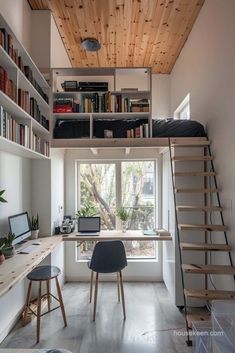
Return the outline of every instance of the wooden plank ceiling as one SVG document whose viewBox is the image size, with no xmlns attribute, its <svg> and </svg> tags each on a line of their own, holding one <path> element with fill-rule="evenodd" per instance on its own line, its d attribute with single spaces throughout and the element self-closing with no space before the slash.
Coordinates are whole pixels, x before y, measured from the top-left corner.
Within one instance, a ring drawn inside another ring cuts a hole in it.
<svg viewBox="0 0 235 353">
<path fill-rule="evenodd" d="M 51 10 L 73 67 L 151 67 L 154 73 L 170 73 L 200 11 L 205 0 L 27 0 L 33 10 L 47 9 Z M 98 52 L 87 52 L 80 47 L 81 40 L 89 37 L 98 39 L 102 46 Z"/>
</svg>

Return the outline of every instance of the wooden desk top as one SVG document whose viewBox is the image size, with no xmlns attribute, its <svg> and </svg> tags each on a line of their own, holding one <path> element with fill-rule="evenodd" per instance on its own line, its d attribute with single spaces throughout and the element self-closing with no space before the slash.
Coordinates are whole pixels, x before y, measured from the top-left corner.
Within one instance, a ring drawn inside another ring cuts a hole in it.
<svg viewBox="0 0 235 353">
<path fill-rule="evenodd" d="M 169 241 L 173 240 L 169 232 L 163 229 L 158 229 L 159 234 L 161 235 L 144 235 L 142 231 L 136 231 L 128 230 L 128 231 L 124 233 L 120 230 L 105 231 L 101 231 L 99 236 L 91 235 L 75 235 L 78 233 L 72 233 L 62 239 L 65 241 L 95 241 L 116 240 L 128 241 L 127 240 L 147 241 L 151 240 L 156 241 Z"/>
<path fill-rule="evenodd" d="M 31 270 L 41 263 L 41 261 L 49 255 L 52 251 L 62 240 L 62 236 L 54 236 L 52 237 L 43 237 L 38 239 L 41 243 L 41 245 L 35 246 L 35 250 L 28 254 L 16 254 L 11 258 L 4 261 L 0 268 L 0 296 L 1 296 L 11 289 L 13 286 L 21 280 L 24 279 Z M 35 240 L 31 240 L 22 246 L 22 249 L 30 245 L 35 242 Z"/>
</svg>

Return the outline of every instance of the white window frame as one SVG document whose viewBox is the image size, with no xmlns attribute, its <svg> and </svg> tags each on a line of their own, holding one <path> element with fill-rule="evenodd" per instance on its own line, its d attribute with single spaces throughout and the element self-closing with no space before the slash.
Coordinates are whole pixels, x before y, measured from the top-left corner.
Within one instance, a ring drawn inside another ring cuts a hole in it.
<svg viewBox="0 0 235 353">
<path fill-rule="evenodd" d="M 190 120 L 191 115 L 190 112 L 190 95 L 189 92 L 186 96 L 174 112 L 174 119 L 183 120 Z M 187 108 L 189 111 L 189 115 L 186 119 L 181 117 L 183 113 Z"/>
<path fill-rule="evenodd" d="M 155 225 L 156 228 L 161 228 L 161 199 L 160 172 L 161 164 L 159 158 L 139 158 L 141 159 L 135 158 L 137 159 L 122 159 L 112 160 L 108 159 L 100 160 L 91 159 L 87 160 L 76 160 L 75 177 L 75 181 L 77 190 L 76 197 L 76 209 L 80 209 L 80 164 L 104 164 L 106 163 L 115 164 L 116 168 L 116 174 L 117 178 L 116 183 L 116 207 L 121 207 L 121 166 L 122 162 L 126 162 L 131 161 L 135 162 L 140 161 L 153 161 L 154 165 L 155 183 L 154 182 L 155 207 L 154 211 Z M 139 257 L 132 258 L 128 258 L 128 262 L 157 262 L 161 261 L 161 244 L 155 242 L 156 248 L 155 257 L 149 258 L 143 258 Z M 79 247 L 76 247 L 75 255 L 76 257 L 76 262 L 87 262 L 87 259 L 79 259 Z M 121 225 L 118 218 L 116 220 L 116 225 L 119 229 Z"/>
</svg>

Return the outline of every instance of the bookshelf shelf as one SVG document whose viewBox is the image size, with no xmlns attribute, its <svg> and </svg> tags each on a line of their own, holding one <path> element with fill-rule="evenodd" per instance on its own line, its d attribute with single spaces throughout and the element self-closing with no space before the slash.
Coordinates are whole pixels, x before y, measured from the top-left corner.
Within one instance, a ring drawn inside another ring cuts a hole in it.
<svg viewBox="0 0 235 353">
<path fill-rule="evenodd" d="M 132 140 L 138 138 L 143 145 L 146 139 L 152 136 L 151 85 L 151 68 L 130 68 L 126 69 L 120 68 L 92 68 L 74 69 L 52 69 L 52 84 L 53 90 L 52 95 L 51 110 L 70 110 L 72 113 L 52 113 L 51 134 L 55 137 L 51 146 L 55 148 L 80 145 L 93 144 L 93 140 L 97 141 L 109 137 L 114 137 L 108 140 L 108 144 L 117 139 L 124 140 L 124 146 L 128 139 Z M 63 136 L 73 136 L 78 138 L 78 142 L 72 142 L 70 138 L 63 138 Z M 90 133 L 88 134 L 88 125 L 81 120 L 89 120 L 89 127 Z M 75 90 L 69 91 L 62 91 L 66 86 Z M 66 123 L 57 123 L 58 119 L 66 120 Z M 86 138 L 89 134 L 90 138 Z"/>
<path fill-rule="evenodd" d="M 1 30 L 0 43 L 0 151 L 4 151 L 28 158 L 37 159 L 48 159 L 51 134 L 47 128 L 50 120 L 50 106 L 47 101 L 49 94 L 50 87 L 25 49 L 18 40 L 4 19 L 0 14 L 0 26 Z"/>
<path fill-rule="evenodd" d="M 50 159 L 50 158 L 40 153 L 34 151 L 17 143 L 0 136 L 0 151 L 2 151 L 13 154 L 18 156 L 27 158 L 32 159 Z"/>
</svg>

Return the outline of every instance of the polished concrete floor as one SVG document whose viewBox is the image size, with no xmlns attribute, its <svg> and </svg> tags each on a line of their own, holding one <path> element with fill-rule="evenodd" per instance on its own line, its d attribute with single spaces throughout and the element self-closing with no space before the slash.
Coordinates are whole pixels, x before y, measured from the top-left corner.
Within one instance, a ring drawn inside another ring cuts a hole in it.
<svg viewBox="0 0 235 353">
<path fill-rule="evenodd" d="M 186 346 L 183 334 L 185 330 L 184 321 L 178 309 L 173 305 L 165 286 L 161 283 L 124 283 L 126 303 L 127 319 L 123 323 L 121 305 L 117 300 L 117 289 L 115 283 L 101 283 L 99 287 L 98 302 L 96 322 L 92 322 L 92 307 L 89 303 L 89 283 L 68 283 L 64 286 L 63 294 L 68 323 L 68 327 L 64 329 L 61 313 L 57 310 L 43 317 L 41 325 L 41 340 L 39 344 L 35 344 L 36 319 L 23 328 L 19 323 L 2 343 L 0 347 L 21 348 L 63 348 L 75 353 L 179 353 L 191 353 L 195 350 Z"/>
</svg>

